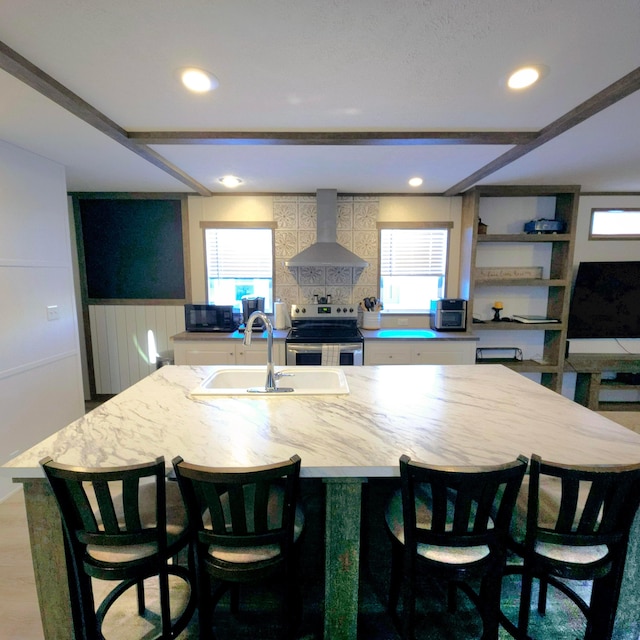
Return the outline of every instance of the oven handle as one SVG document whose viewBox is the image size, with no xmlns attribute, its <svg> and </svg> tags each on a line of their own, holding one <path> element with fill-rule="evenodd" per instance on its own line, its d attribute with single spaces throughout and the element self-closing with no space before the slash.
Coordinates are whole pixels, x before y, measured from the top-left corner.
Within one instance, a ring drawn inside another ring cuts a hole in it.
<svg viewBox="0 0 640 640">
<path fill-rule="evenodd" d="M 303 353 L 309 353 L 322 352 L 323 344 L 328 344 L 335 345 L 340 347 L 340 352 L 354 352 L 361 351 L 363 347 L 362 343 L 309 343 L 305 344 L 299 343 L 287 343 L 286 347 L 289 352 L 296 353 L 294 352 Z"/>
</svg>

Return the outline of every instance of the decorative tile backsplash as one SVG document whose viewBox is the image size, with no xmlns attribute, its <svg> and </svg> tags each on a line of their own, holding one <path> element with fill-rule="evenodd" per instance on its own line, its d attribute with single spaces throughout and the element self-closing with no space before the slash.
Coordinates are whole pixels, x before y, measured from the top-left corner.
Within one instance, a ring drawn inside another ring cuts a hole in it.
<svg viewBox="0 0 640 640">
<path fill-rule="evenodd" d="M 317 213 L 315 196 L 274 196 L 273 213 L 277 228 L 275 232 L 275 295 L 288 305 L 296 303 L 311 303 L 315 294 L 321 297 L 330 295 L 334 303 L 357 303 L 365 297 L 378 296 L 378 235 L 376 227 L 379 211 L 379 198 L 374 196 L 338 196 L 337 242 L 370 263 L 366 268 L 338 267 L 310 267 L 288 268 L 282 263 L 316 242 Z"/>
</svg>

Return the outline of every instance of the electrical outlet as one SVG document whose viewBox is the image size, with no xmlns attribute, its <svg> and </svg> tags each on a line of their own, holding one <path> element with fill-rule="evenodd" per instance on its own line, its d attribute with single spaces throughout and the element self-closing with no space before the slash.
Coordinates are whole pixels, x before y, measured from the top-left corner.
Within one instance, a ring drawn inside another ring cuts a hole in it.
<svg viewBox="0 0 640 640">
<path fill-rule="evenodd" d="M 399 318 L 397 321 L 398 326 L 408 326 L 408 319 L 406 318 Z"/>
<path fill-rule="evenodd" d="M 59 320 L 60 316 L 59 313 L 59 309 L 57 305 L 49 305 L 51 306 L 47 306 L 47 320 L 50 321 Z"/>
</svg>

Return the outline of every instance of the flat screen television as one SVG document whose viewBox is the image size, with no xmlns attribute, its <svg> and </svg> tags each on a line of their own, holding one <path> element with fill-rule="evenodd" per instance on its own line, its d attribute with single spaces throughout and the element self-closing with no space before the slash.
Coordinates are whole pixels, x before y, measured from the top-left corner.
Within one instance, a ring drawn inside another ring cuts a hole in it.
<svg viewBox="0 0 640 640">
<path fill-rule="evenodd" d="M 640 261 L 630 261 L 626 262 L 580 262 L 571 300 L 568 325 L 568 338 L 640 338 Z"/>
</svg>

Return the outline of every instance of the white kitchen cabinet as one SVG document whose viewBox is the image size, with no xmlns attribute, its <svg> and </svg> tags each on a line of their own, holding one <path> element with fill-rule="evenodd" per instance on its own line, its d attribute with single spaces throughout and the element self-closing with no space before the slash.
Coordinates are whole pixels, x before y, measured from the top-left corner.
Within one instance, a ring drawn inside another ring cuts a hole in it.
<svg viewBox="0 0 640 640">
<path fill-rule="evenodd" d="M 394 365 L 411 364 L 473 364 L 475 360 L 475 340 L 422 340 L 418 341 L 412 340 L 366 340 L 364 351 L 364 365 L 377 365 L 390 364 Z"/>
<path fill-rule="evenodd" d="M 254 340 L 251 345 L 245 347 L 241 340 L 222 340 L 218 339 L 204 340 L 174 340 L 174 356 L 175 364 L 198 365 L 233 365 L 237 364 L 258 365 L 266 364 L 267 354 L 267 340 Z M 275 364 L 284 364 L 284 342 L 273 342 L 273 356 Z"/>
<path fill-rule="evenodd" d="M 473 364 L 475 361 L 476 341 L 469 340 L 459 341 L 428 341 L 425 343 L 411 345 L 411 364 L 436 364 L 440 365 L 461 364 Z"/>
<path fill-rule="evenodd" d="M 396 364 L 410 364 L 411 356 L 411 350 L 408 341 L 388 340 L 365 340 L 364 353 L 364 365 L 371 365 Z"/>
</svg>

